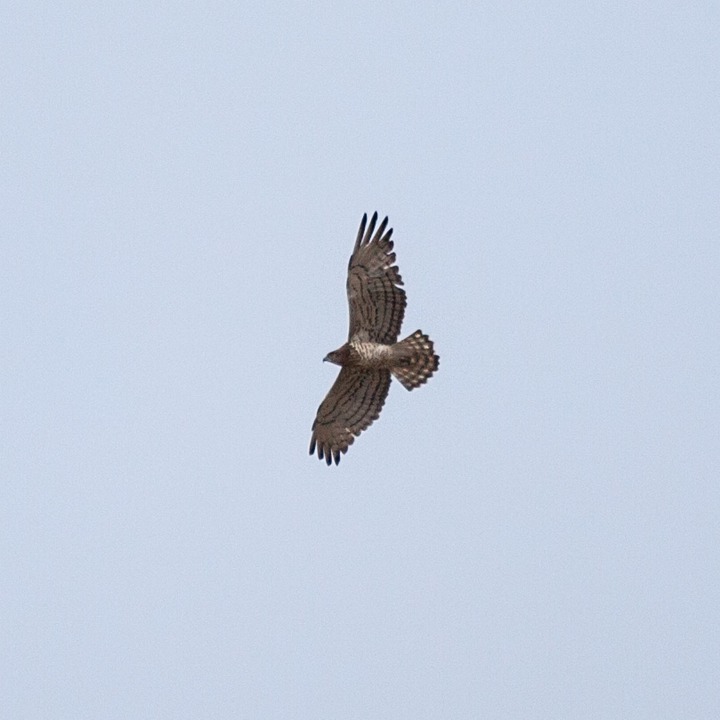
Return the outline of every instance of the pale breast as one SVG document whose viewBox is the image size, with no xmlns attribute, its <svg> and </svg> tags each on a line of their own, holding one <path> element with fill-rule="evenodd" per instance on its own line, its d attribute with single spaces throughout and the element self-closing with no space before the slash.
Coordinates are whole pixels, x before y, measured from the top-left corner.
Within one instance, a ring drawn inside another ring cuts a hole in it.
<svg viewBox="0 0 720 720">
<path fill-rule="evenodd" d="M 354 364 L 365 367 L 389 367 L 391 358 L 391 346 L 379 343 L 369 342 L 351 342 L 349 346 Z"/>
</svg>

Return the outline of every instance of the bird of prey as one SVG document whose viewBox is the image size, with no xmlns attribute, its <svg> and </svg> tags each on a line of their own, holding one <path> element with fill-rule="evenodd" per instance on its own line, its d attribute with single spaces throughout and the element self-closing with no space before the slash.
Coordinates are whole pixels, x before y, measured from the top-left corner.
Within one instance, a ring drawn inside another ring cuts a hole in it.
<svg viewBox="0 0 720 720">
<path fill-rule="evenodd" d="M 337 464 L 357 436 L 378 418 L 388 393 L 392 375 L 410 391 L 425 383 L 438 368 L 439 358 L 429 337 L 419 330 L 397 343 L 406 307 L 406 296 L 393 251 L 392 228 L 386 230 L 388 222 L 387 216 L 375 230 L 378 217 L 376 212 L 367 225 L 367 214 L 363 216 L 348 267 L 347 290 L 350 317 L 348 341 L 340 348 L 329 353 L 324 359 L 342 367 L 337 379 L 319 407 L 313 425 L 309 452 L 326 461 L 328 465 Z"/>
</svg>

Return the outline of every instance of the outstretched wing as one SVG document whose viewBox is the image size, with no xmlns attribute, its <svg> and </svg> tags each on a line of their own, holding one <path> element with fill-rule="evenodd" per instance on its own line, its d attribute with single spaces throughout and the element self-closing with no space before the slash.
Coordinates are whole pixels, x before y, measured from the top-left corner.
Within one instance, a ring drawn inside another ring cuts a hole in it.
<svg viewBox="0 0 720 720">
<path fill-rule="evenodd" d="M 387 216 L 373 235 L 378 216 L 375 212 L 366 230 L 367 214 L 363 215 L 352 256 L 349 261 L 347 287 L 350 316 L 349 339 L 356 337 L 369 341 L 391 344 L 397 340 L 403 320 L 406 303 L 405 291 L 399 286 L 403 284 L 397 266 L 393 265 L 396 259 L 391 238 L 392 228 L 385 232 L 388 222 Z"/>
<path fill-rule="evenodd" d="M 317 450 L 318 457 L 331 465 L 333 460 L 339 465 L 341 453 L 345 453 L 356 437 L 378 418 L 388 393 L 391 379 L 390 371 L 383 369 L 365 369 L 349 367 L 343 367 L 329 392 L 319 408 L 312 429 L 312 437 L 309 451 L 311 455 Z"/>
</svg>

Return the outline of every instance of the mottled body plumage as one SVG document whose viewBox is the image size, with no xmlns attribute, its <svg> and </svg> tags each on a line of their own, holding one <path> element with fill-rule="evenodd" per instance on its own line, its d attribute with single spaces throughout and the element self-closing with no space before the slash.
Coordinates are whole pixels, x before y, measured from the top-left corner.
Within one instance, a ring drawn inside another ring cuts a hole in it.
<svg viewBox="0 0 720 720">
<path fill-rule="evenodd" d="M 390 369 L 393 363 L 393 357 L 392 346 L 380 343 L 365 341 L 351 341 L 343 345 L 340 349 L 329 354 L 326 359 L 338 365 L 352 367 L 383 368 Z"/>
</svg>

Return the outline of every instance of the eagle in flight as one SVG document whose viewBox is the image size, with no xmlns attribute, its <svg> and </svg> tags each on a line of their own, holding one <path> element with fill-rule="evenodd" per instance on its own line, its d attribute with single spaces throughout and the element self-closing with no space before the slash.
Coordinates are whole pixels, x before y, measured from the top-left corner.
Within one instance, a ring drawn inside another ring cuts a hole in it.
<svg viewBox="0 0 720 720">
<path fill-rule="evenodd" d="M 350 317 L 348 341 L 340 348 L 329 353 L 324 359 L 342 367 L 337 379 L 319 407 L 313 425 L 309 452 L 326 461 L 328 465 L 337 464 L 357 436 L 378 418 L 388 393 L 392 376 L 398 379 L 406 389 L 411 390 L 425 383 L 438 368 L 439 358 L 429 337 L 419 330 L 397 343 L 404 315 L 406 298 L 393 249 L 392 228 L 386 230 L 388 222 L 387 216 L 375 230 L 378 214 L 374 213 L 368 226 L 367 215 L 363 216 L 348 267 L 347 290 Z"/>
</svg>

